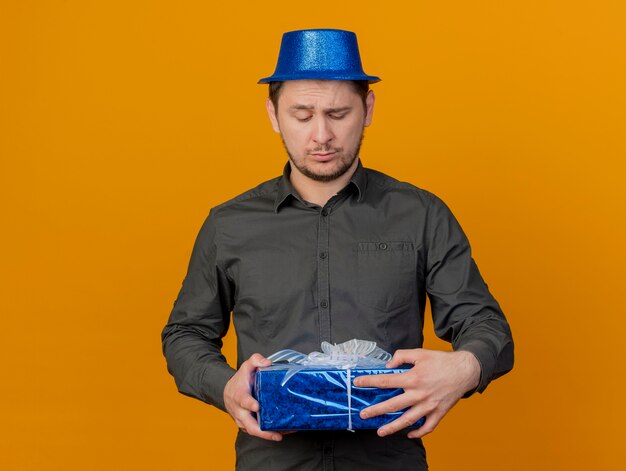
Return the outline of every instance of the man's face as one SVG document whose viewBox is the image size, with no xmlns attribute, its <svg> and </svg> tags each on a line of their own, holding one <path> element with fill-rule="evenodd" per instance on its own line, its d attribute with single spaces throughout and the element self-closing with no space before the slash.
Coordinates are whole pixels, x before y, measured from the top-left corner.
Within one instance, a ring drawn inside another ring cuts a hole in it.
<svg viewBox="0 0 626 471">
<path fill-rule="evenodd" d="M 373 91 L 368 93 L 365 110 L 361 98 L 353 89 L 351 84 L 344 81 L 298 80 L 287 81 L 282 85 L 278 101 L 278 110 L 275 109 L 271 100 L 267 99 L 267 109 L 274 131 L 280 133 L 293 167 L 305 176 L 316 181 L 328 182 L 337 179 L 350 169 L 358 156 L 364 128 L 371 123 L 374 103 Z"/>
</svg>

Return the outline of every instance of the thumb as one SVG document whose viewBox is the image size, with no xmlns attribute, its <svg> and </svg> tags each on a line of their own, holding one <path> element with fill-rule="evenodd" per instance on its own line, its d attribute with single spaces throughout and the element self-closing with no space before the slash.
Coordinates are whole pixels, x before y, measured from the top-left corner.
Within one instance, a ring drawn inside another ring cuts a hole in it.
<svg viewBox="0 0 626 471">
<path fill-rule="evenodd" d="M 266 367 L 271 365 L 272 364 L 271 360 L 268 359 L 258 353 L 255 353 L 249 358 L 248 363 L 252 370 L 253 369 L 261 367 Z"/>
</svg>

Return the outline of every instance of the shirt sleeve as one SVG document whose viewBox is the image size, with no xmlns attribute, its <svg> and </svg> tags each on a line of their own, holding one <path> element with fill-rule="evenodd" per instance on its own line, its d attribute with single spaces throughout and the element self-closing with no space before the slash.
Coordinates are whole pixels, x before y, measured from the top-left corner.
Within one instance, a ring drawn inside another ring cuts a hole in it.
<svg viewBox="0 0 626 471">
<path fill-rule="evenodd" d="M 425 236 L 427 249 L 426 260 L 426 288 L 431 304 L 433 320 L 436 335 L 442 339 L 451 343 L 454 350 L 468 351 L 475 355 L 481 366 L 481 377 L 477 388 L 466 393 L 465 398 L 477 391 L 482 393 L 491 381 L 506 373 L 512 369 L 514 360 L 514 345 L 509 325 L 499 305 L 489 291 L 472 257 L 470 245 L 459 224 L 448 208 L 439 198 L 433 195 L 429 209 Z"/>
<path fill-rule="evenodd" d="M 233 302 L 232 297 L 232 289 L 224 270 L 218 266 L 218 252 L 216 219 L 214 210 L 212 210 L 201 228 L 194 245 L 187 273 L 166 325 L 161 334 L 163 353 L 167 361 L 168 370 L 173 376 L 180 393 L 202 400 L 225 411 L 223 396 L 224 387 L 235 372 L 227 363 L 221 351 L 222 339 L 228 330 Z"/>
</svg>

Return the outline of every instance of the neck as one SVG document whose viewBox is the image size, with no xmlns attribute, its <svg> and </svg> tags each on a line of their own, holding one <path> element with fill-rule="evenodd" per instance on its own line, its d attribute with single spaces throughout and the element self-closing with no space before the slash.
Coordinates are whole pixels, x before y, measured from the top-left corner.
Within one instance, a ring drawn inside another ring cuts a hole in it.
<svg viewBox="0 0 626 471">
<path fill-rule="evenodd" d="M 358 166 L 359 159 L 357 158 L 349 169 L 341 177 L 329 182 L 322 182 L 311 179 L 303 174 L 290 162 L 291 169 L 290 180 L 293 187 L 304 200 L 322 207 L 327 203 L 330 198 L 347 186 Z"/>
</svg>

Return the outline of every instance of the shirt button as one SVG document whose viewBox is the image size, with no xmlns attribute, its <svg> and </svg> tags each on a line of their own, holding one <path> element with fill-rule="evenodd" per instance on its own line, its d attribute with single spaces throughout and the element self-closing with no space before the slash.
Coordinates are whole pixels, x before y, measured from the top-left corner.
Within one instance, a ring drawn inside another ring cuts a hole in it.
<svg viewBox="0 0 626 471">
<path fill-rule="evenodd" d="M 328 302 L 327 300 L 323 300 L 320 302 L 320 306 L 324 309 L 326 309 L 328 306 Z"/>
<path fill-rule="evenodd" d="M 321 214 L 324 218 L 325 217 L 328 215 L 328 210 L 326 209 L 322 209 Z"/>
<path fill-rule="evenodd" d="M 327 255 L 327 253 L 325 252 L 320 252 L 319 257 L 322 259 L 326 259 Z"/>
<path fill-rule="evenodd" d="M 389 246 L 385 243 L 380 243 L 379 245 L 379 249 L 382 250 L 386 250 L 388 247 Z"/>
</svg>

